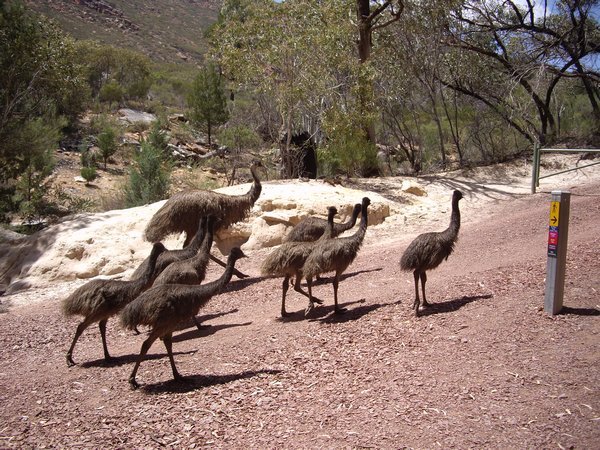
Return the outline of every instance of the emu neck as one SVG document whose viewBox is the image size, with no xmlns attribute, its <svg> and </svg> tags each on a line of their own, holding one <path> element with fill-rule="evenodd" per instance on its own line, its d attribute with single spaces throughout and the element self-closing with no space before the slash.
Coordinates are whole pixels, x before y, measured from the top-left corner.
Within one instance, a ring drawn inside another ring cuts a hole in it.
<svg viewBox="0 0 600 450">
<path fill-rule="evenodd" d="M 339 234 L 344 231 L 348 230 L 354 227 L 356 223 L 359 211 L 353 211 L 353 213 L 351 217 L 347 222 L 340 224 L 336 224 L 334 225 L 337 231 L 339 231 L 338 235 Z"/>
<path fill-rule="evenodd" d="M 459 204 L 459 199 L 453 199 L 452 204 L 452 208 L 451 219 L 450 224 L 447 231 L 452 237 L 457 237 L 460 227 L 460 217 Z"/>
<path fill-rule="evenodd" d="M 230 257 L 228 259 L 226 267 L 224 272 L 220 278 L 207 284 L 203 285 L 206 290 L 211 295 L 215 295 L 219 293 L 227 284 L 231 279 L 233 274 L 235 262 L 234 258 Z"/>
<path fill-rule="evenodd" d="M 251 173 L 254 181 L 250 189 L 249 193 L 248 193 L 253 204 L 258 199 L 261 193 L 262 187 L 261 183 L 253 167 L 251 167 Z"/>
<path fill-rule="evenodd" d="M 150 256 L 148 263 L 144 271 L 138 279 L 137 281 L 141 284 L 139 285 L 143 287 L 149 286 L 153 282 L 154 278 L 154 273 L 156 266 L 156 264 L 159 254 L 158 252 L 153 251 Z"/>
<path fill-rule="evenodd" d="M 368 224 L 368 214 L 367 207 L 363 205 L 361 212 L 361 220 L 358 231 L 354 234 L 354 236 L 357 240 L 358 239 L 361 243 L 364 238 Z"/>
<path fill-rule="evenodd" d="M 198 249 L 202 246 L 201 245 L 206 239 L 207 238 L 206 233 L 204 226 L 204 225 L 201 221 L 199 224 L 199 229 L 193 239 L 189 245 L 189 246 L 193 248 Z"/>
</svg>

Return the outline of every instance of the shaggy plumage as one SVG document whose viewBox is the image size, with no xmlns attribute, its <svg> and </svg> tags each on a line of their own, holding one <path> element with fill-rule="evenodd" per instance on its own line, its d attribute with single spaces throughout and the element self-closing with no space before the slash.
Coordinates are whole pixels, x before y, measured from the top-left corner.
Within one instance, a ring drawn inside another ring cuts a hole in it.
<svg viewBox="0 0 600 450">
<path fill-rule="evenodd" d="M 156 279 L 152 287 L 161 285 L 170 284 L 198 285 L 204 280 L 209 259 L 210 251 L 213 241 L 213 235 L 215 219 L 212 215 L 208 219 L 203 218 L 201 224 L 206 230 L 204 239 L 201 246 L 198 250 L 196 255 L 188 259 L 174 262 L 165 269 Z M 193 319 L 198 329 L 200 329 L 200 324 L 194 315 Z"/>
<path fill-rule="evenodd" d="M 166 250 L 162 243 L 155 243 L 150 254 L 148 267 L 139 279 L 127 281 L 115 280 L 93 280 L 80 287 L 62 302 L 62 311 L 66 316 L 81 315 L 85 318 L 78 326 L 71 345 L 66 355 L 67 365 L 76 365 L 72 358 L 72 354 L 77 341 L 85 329 L 93 323 L 98 322 L 101 335 L 105 359 L 110 360 L 110 355 L 107 347 L 105 334 L 107 321 L 110 317 L 116 314 L 126 305 L 137 297 L 151 285 L 155 264 L 159 255 Z"/>
<path fill-rule="evenodd" d="M 448 259 L 449 255 L 453 252 L 460 227 L 460 221 L 459 200 L 464 197 L 460 191 L 454 190 L 452 200 L 452 213 L 449 227 L 445 230 L 441 232 L 431 232 L 422 234 L 416 237 L 407 248 L 400 259 L 400 265 L 402 270 L 409 271 L 413 271 L 415 287 L 415 300 L 413 304 L 413 308 L 417 317 L 419 314 L 419 307 L 420 303 L 418 286 L 419 278 L 421 281 L 423 300 L 423 306 L 428 306 L 425 293 L 426 275 L 426 271 L 436 268 L 443 261 Z"/>
<path fill-rule="evenodd" d="M 285 242 L 306 242 L 315 241 L 321 237 L 325 231 L 328 221 L 319 217 L 311 216 L 304 219 L 294 226 L 290 233 L 285 237 Z M 333 223 L 332 237 L 336 237 L 346 231 L 352 228 L 356 224 L 357 218 L 361 211 L 361 204 L 356 204 L 349 220 L 344 223 Z"/>
<path fill-rule="evenodd" d="M 166 250 L 157 259 L 153 276 L 155 278 L 167 267 L 173 262 L 187 259 L 196 255 L 204 239 L 206 228 L 207 216 L 202 216 L 200 219 L 198 228 L 188 246 L 187 246 L 182 249 Z M 147 257 L 138 267 L 131 276 L 131 279 L 139 278 L 145 271 L 149 263 L 149 257 Z"/>
<path fill-rule="evenodd" d="M 140 365 L 152 344 L 157 338 L 162 338 L 168 354 L 174 378 L 178 381 L 182 379 L 176 368 L 172 352 L 172 333 L 181 322 L 198 313 L 199 309 L 207 303 L 213 296 L 218 294 L 231 279 L 235 263 L 240 258 L 246 256 L 238 247 L 234 247 L 229 255 L 225 271 L 218 280 L 202 285 L 169 284 L 152 287 L 124 308 L 121 314 L 121 324 L 125 327 L 131 329 L 138 325 L 147 325 L 151 327 L 149 337 L 143 342 L 139 356 L 128 380 L 134 390 L 139 386 L 136 380 L 137 371 Z"/>
<path fill-rule="evenodd" d="M 200 217 L 211 215 L 218 219 L 214 230 L 224 229 L 246 218 L 250 210 L 260 195 L 262 187 L 256 172 L 257 167 L 261 166 L 260 162 L 253 162 L 250 168 L 254 180 L 250 189 L 246 194 L 234 196 L 205 190 L 188 190 L 177 193 L 167 200 L 163 206 L 156 212 L 147 225 L 145 231 L 145 239 L 151 242 L 156 242 L 164 239 L 167 235 L 182 232 L 186 232 L 186 239 L 184 246 L 188 245 L 193 234 L 198 229 Z"/>
<path fill-rule="evenodd" d="M 333 231 L 333 219 L 337 211 L 335 207 L 328 207 L 328 225 L 326 230 L 323 234 L 320 239 L 314 242 L 285 242 L 267 256 L 262 265 L 261 270 L 262 274 L 268 276 L 283 276 L 282 293 L 281 314 L 282 318 L 287 316 L 285 305 L 286 294 L 289 287 L 289 281 L 292 276 L 295 277 L 294 290 L 309 298 L 309 304 L 307 311 L 313 308 L 313 302 L 322 303 L 322 301 L 310 295 L 301 288 L 300 283 L 303 276 L 302 269 L 306 260 L 317 244 L 323 241 L 330 239 Z"/>
<path fill-rule="evenodd" d="M 359 228 L 353 236 L 332 239 L 320 242 L 316 245 L 304 264 L 302 271 L 307 280 L 308 284 L 309 294 L 312 295 L 311 284 L 312 278 L 318 274 L 334 271 L 335 273 L 333 283 L 335 312 L 340 313 L 345 310 L 338 305 L 338 289 L 340 276 L 355 259 L 362 244 L 365 236 L 368 224 L 368 207 L 370 204 L 370 199 L 364 196 L 361 206 L 361 220 Z"/>
</svg>

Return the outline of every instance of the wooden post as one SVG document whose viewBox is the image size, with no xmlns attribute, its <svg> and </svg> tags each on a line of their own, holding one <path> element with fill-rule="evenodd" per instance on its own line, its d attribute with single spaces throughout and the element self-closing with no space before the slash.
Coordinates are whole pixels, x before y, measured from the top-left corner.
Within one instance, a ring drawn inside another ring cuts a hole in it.
<svg viewBox="0 0 600 450">
<path fill-rule="evenodd" d="M 570 202 L 570 192 L 566 191 L 552 191 L 551 198 L 548 241 L 547 260 L 546 288 L 545 292 L 544 307 L 545 312 L 551 315 L 558 314 L 563 306 L 564 283 L 565 277 L 567 247 L 568 241 L 568 233 Z"/>
</svg>

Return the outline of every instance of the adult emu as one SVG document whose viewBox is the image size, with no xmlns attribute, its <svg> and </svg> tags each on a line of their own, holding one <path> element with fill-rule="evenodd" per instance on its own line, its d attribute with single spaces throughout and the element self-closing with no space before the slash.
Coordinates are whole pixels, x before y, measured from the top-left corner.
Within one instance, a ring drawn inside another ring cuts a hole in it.
<svg viewBox="0 0 600 450">
<path fill-rule="evenodd" d="M 261 161 L 253 161 L 250 167 L 251 174 L 254 180 L 248 192 L 242 195 L 230 195 L 204 190 L 188 190 L 177 193 L 167 200 L 163 206 L 156 212 L 147 225 L 145 231 L 145 239 L 151 242 L 157 242 L 170 234 L 186 232 L 185 247 L 189 244 L 199 225 L 199 217 L 211 215 L 217 218 L 215 226 L 215 232 L 229 227 L 233 224 L 245 219 L 253 206 L 261 194 L 262 186 L 256 171 L 258 167 L 262 167 Z M 243 278 L 247 276 L 236 270 L 234 275 Z M 223 262 L 212 256 L 212 260 L 223 266 Z"/>
<path fill-rule="evenodd" d="M 313 302 L 322 303 L 322 301 L 306 292 L 301 288 L 300 283 L 303 276 L 302 269 L 306 260 L 313 250 L 318 244 L 331 238 L 333 227 L 333 219 L 337 212 L 336 207 L 328 207 L 328 214 L 327 229 L 320 239 L 314 242 L 285 242 L 267 256 L 262 265 L 261 269 L 262 275 L 273 276 L 283 276 L 281 312 L 282 317 L 288 316 L 285 305 L 286 295 L 289 288 L 289 281 L 292 276 L 295 277 L 294 286 L 294 290 L 309 298 L 309 304 L 306 311 L 310 311 L 313 307 Z"/>
<path fill-rule="evenodd" d="M 294 226 L 290 233 L 285 237 L 285 242 L 306 242 L 315 241 L 321 237 L 325 231 L 328 221 L 319 217 L 311 216 L 304 219 Z M 332 237 L 336 237 L 346 231 L 352 228 L 356 224 L 357 218 L 361 211 L 361 204 L 355 204 L 351 217 L 346 223 L 333 223 Z"/>
<path fill-rule="evenodd" d="M 364 197 L 361 206 L 361 220 L 359 228 L 355 234 L 349 237 L 337 238 L 319 242 L 314 248 L 304 264 L 302 271 L 307 280 L 309 293 L 312 297 L 311 281 L 313 277 L 319 274 L 334 271 L 335 273 L 333 282 L 335 313 L 341 313 L 346 310 L 338 306 L 338 289 L 340 276 L 346 270 L 356 257 L 362 245 L 368 224 L 368 208 L 370 201 L 369 197 Z"/>
<path fill-rule="evenodd" d="M 62 311 L 66 316 L 81 315 L 85 318 L 78 326 L 71 345 L 66 355 L 67 365 L 71 366 L 75 365 L 72 355 L 75 345 L 83 331 L 93 323 L 98 322 L 103 346 L 105 361 L 111 360 L 106 343 L 106 325 L 109 318 L 117 313 L 126 305 L 137 297 L 152 284 L 154 267 L 158 257 L 165 249 L 162 243 L 154 243 L 147 266 L 145 271 L 139 279 L 127 281 L 99 279 L 91 281 L 80 287 L 62 302 Z"/>
<path fill-rule="evenodd" d="M 162 338 L 169 357 L 174 379 L 180 382 L 183 378 L 176 369 L 172 351 L 172 334 L 181 322 L 198 313 L 199 309 L 207 303 L 213 296 L 218 294 L 231 279 L 235 263 L 240 258 L 245 257 L 244 253 L 237 247 L 233 247 L 228 258 L 225 271 L 220 278 L 212 282 L 202 285 L 167 284 L 153 287 L 140 296 L 124 308 L 120 316 L 122 325 L 130 329 L 140 324 L 151 326 L 149 337 L 142 344 L 140 353 L 129 378 L 129 383 L 133 389 L 137 389 L 139 386 L 136 380 L 137 371 L 154 341 L 158 338 Z"/>
<path fill-rule="evenodd" d="M 419 310 L 420 302 L 418 284 L 420 278 L 421 281 L 423 300 L 422 304 L 424 307 L 429 305 L 426 299 L 425 288 L 427 279 L 426 271 L 431 270 L 440 265 L 443 260 L 447 260 L 449 256 L 453 251 L 458 235 L 460 227 L 460 221 L 459 200 L 464 197 L 460 191 L 454 190 L 452 198 L 452 210 L 450 224 L 448 228 L 441 232 L 430 232 L 421 234 L 414 239 L 404 252 L 400 260 L 401 269 L 407 271 L 413 271 L 415 287 L 415 299 L 413 305 L 415 316 L 419 316 Z"/>
</svg>

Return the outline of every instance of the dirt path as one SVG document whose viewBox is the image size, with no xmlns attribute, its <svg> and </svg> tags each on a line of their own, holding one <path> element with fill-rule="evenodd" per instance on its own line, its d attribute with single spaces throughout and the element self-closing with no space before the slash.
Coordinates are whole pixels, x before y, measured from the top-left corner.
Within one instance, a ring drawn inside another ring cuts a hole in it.
<svg viewBox="0 0 600 450">
<path fill-rule="evenodd" d="M 600 184 L 596 182 L 573 188 L 566 291 L 566 313 L 551 319 L 539 309 L 543 305 L 548 211 L 548 194 L 524 197 L 479 208 L 476 217 L 463 216 L 463 226 L 455 254 L 437 270 L 429 274 L 428 297 L 434 305 L 418 320 L 411 313 L 413 289 L 411 274 L 399 271 L 398 257 L 418 231 L 401 229 L 368 240 L 340 286 L 340 299 L 350 309 L 343 317 L 332 316 L 331 283 L 318 285 L 315 294 L 327 300 L 308 321 L 302 315 L 306 299 L 291 292 L 287 308 L 294 313 L 288 321 L 278 320 L 281 279 L 233 281 L 228 292 L 214 299 L 200 315 L 205 327 L 201 333 L 191 324 L 176 335 L 174 347 L 179 371 L 189 377 L 188 383 L 173 383 L 163 345 L 155 343 L 137 375 L 144 388 L 131 392 L 126 381 L 144 337 L 122 330 L 113 319 L 109 322 L 108 341 L 116 362 L 105 366 L 97 327 L 85 332 L 74 352 L 77 367 L 67 368 L 64 356 L 78 322 L 60 317 L 58 296 L 50 295 L 31 306 L 15 306 L 0 317 L 0 447 L 173 448 L 219 447 L 224 448 L 596 448 L 600 439 L 600 316 L 599 238 Z M 240 264 L 242 269 L 256 276 L 261 259 L 260 253 Z M 213 268 L 210 277 L 218 276 L 220 269 Z"/>
</svg>

